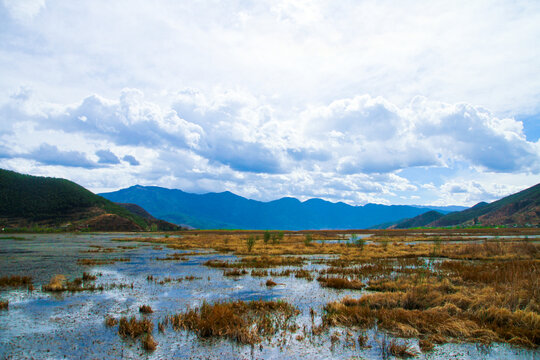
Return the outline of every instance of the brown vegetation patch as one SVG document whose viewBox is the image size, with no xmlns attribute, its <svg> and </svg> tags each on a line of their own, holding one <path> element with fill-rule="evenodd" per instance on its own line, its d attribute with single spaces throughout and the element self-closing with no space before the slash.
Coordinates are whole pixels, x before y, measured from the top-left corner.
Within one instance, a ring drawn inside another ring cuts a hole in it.
<svg viewBox="0 0 540 360">
<path fill-rule="evenodd" d="M 148 333 L 152 333 L 153 329 L 153 324 L 151 320 L 147 318 L 143 318 L 139 320 L 136 319 L 134 315 L 131 318 L 123 317 L 120 318 L 118 332 L 121 337 L 135 339 L 141 335 Z"/>
<path fill-rule="evenodd" d="M 339 289 L 353 289 L 357 290 L 362 289 L 365 285 L 361 282 L 357 280 L 350 280 L 346 278 L 340 277 L 325 277 L 321 276 L 317 278 L 321 286 L 330 288 Z"/>
<path fill-rule="evenodd" d="M 170 320 L 175 330 L 189 330 L 195 332 L 200 338 L 223 337 L 244 344 L 250 344 L 259 343 L 263 338 L 272 336 L 280 330 L 286 329 L 291 318 L 298 314 L 298 310 L 288 303 L 277 301 L 266 301 L 260 300 L 247 302 L 241 301 L 222 303 L 209 304 L 205 302 L 202 306 L 196 309 L 191 309 L 186 312 L 172 316 Z"/>
<path fill-rule="evenodd" d="M 107 316 L 105 319 L 105 324 L 107 327 L 111 327 L 115 326 L 118 322 L 119 321 L 115 318 L 110 316 Z"/>
<path fill-rule="evenodd" d="M 257 270 L 255 269 L 251 271 L 251 276 L 254 277 L 263 277 L 268 276 L 268 271 L 266 270 Z"/>
<path fill-rule="evenodd" d="M 152 308 L 148 305 L 143 305 L 139 307 L 139 312 L 143 314 L 148 314 L 153 313 L 153 312 Z"/>
<path fill-rule="evenodd" d="M 390 354 L 396 357 L 403 358 L 407 358 L 416 356 L 418 354 L 412 350 L 410 345 L 402 343 L 399 343 L 395 340 L 391 340 L 389 344 L 387 346 L 386 351 Z"/>
<path fill-rule="evenodd" d="M 152 334 L 147 332 L 141 340 L 141 343 L 144 350 L 151 352 L 152 352 L 156 349 L 158 344 L 154 339 Z"/>
<path fill-rule="evenodd" d="M 33 289 L 32 282 L 32 278 L 28 276 L 22 276 L 14 275 L 12 276 L 6 276 L 0 277 L 0 288 L 7 287 L 32 287 Z"/>
<path fill-rule="evenodd" d="M 108 259 L 80 259 L 76 262 L 80 265 L 88 266 L 95 265 L 102 265 L 113 264 L 116 262 L 128 262 L 131 260 L 128 258 L 112 258 Z"/>
<path fill-rule="evenodd" d="M 173 253 L 171 254 L 167 254 L 166 257 L 160 258 L 156 258 L 156 260 L 161 261 L 185 261 L 190 260 L 182 253 Z"/>
<path fill-rule="evenodd" d="M 209 260 L 204 263 L 205 266 L 217 268 L 266 268 L 286 266 L 295 266 L 302 265 L 305 261 L 305 259 L 301 257 L 275 256 L 256 256 L 252 257 L 245 257 L 237 261 Z"/>
<path fill-rule="evenodd" d="M 298 269 L 300 270 L 295 270 L 294 273 L 295 278 L 301 278 L 311 281 L 314 279 L 310 271 L 302 269 Z"/>
<path fill-rule="evenodd" d="M 106 287 L 102 285 L 97 286 L 90 282 L 96 279 L 96 276 L 87 273 L 83 273 L 83 277 L 77 278 L 69 282 L 64 275 L 58 274 L 53 276 L 48 284 L 42 285 L 42 291 L 53 292 L 62 292 L 67 291 L 71 292 L 88 291 L 102 291 L 106 289 Z M 107 288 L 112 288 L 116 287 L 118 288 L 127 287 L 127 285 L 119 284 L 112 284 Z"/>
<path fill-rule="evenodd" d="M 9 301 L 7 300 L 3 301 L 0 301 L 0 310 L 8 310 L 9 306 Z"/>
<path fill-rule="evenodd" d="M 235 268 L 231 269 L 227 269 L 223 271 L 223 275 L 233 277 L 240 276 L 248 274 L 248 272 L 244 269 L 238 269 Z"/>
</svg>

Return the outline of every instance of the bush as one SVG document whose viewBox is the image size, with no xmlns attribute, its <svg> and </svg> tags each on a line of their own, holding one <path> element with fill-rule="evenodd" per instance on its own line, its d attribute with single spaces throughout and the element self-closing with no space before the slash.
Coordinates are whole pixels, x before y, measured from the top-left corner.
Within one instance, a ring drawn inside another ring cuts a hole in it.
<svg viewBox="0 0 540 360">
<path fill-rule="evenodd" d="M 251 235 L 247 238 L 246 243 L 247 246 L 248 252 L 251 252 L 255 244 L 256 240 L 256 238 L 252 235 Z"/>
</svg>

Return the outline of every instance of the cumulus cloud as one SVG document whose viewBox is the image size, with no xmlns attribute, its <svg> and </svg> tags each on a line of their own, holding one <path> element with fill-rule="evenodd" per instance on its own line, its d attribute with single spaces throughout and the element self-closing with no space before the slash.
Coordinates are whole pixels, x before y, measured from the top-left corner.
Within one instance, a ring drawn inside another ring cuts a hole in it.
<svg viewBox="0 0 540 360">
<path fill-rule="evenodd" d="M 179 93 L 172 107 L 187 119 L 202 127 L 204 134 L 195 151 L 199 154 L 211 160 L 229 166 L 233 169 L 240 171 L 274 173 L 278 173 L 283 171 L 281 160 L 282 150 L 279 145 L 279 135 L 264 131 L 264 126 L 272 120 L 272 107 L 261 103 L 252 95 L 237 91 L 226 91 L 216 93 L 210 98 L 198 91 L 192 89 Z"/>
<path fill-rule="evenodd" d="M 336 100 L 328 105 L 309 109 L 303 112 L 305 134 L 324 143 L 328 133 L 337 134 L 337 141 L 326 141 L 327 147 L 338 155 L 336 171 L 346 174 L 361 172 L 390 172 L 405 168 L 419 166 L 450 166 L 454 162 L 463 160 L 488 171 L 501 172 L 521 171 L 538 173 L 540 169 L 540 144 L 527 141 L 521 123 L 511 118 L 499 118 L 484 109 L 467 104 L 448 104 L 417 97 L 406 107 L 400 108 L 382 98 L 373 98 L 367 95 L 363 95 L 348 99 Z"/>
<path fill-rule="evenodd" d="M 200 127 L 179 117 L 175 111 L 170 109 L 163 109 L 155 104 L 145 101 L 142 92 L 132 89 L 122 90 L 119 100 L 108 100 L 97 95 L 93 95 L 86 98 L 79 105 L 65 109 L 64 113 L 50 117 L 50 122 L 39 124 L 43 127 L 58 126 L 69 132 L 83 132 L 101 138 L 106 138 L 120 145 L 161 146 L 165 144 L 172 144 L 178 147 L 196 147 L 202 132 Z"/>
<path fill-rule="evenodd" d="M 0 149 L 2 163 L 18 158 L 32 159 L 44 165 L 58 165 L 90 169 L 105 168 L 111 171 L 129 171 L 134 178 L 137 174 L 150 184 L 181 188 L 196 192 L 230 190 L 262 199 L 291 195 L 305 199 L 311 196 L 352 203 L 416 200 L 417 193 L 434 193 L 439 185 L 423 186 L 440 180 L 429 177 L 429 170 L 424 171 L 425 178 L 412 181 L 398 172 L 415 167 L 459 170 L 471 173 L 529 174 L 537 177 L 540 170 L 540 144 L 526 140 L 521 122 L 514 119 L 495 116 L 485 109 L 467 104 L 449 104 L 418 97 L 402 108 L 381 97 L 362 95 L 333 101 L 325 105 L 312 106 L 288 112 L 278 111 L 273 101 L 239 91 L 224 91 L 204 92 L 192 89 L 179 92 L 160 102 L 147 100 L 140 90 L 126 88 L 116 100 L 92 94 L 76 104 L 29 103 L 16 97 L 12 98 L 0 108 L 4 124 L 0 138 L 18 150 Z M 440 189 L 448 203 L 457 198 L 462 203 L 469 203 L 482 196 L 490 197 L 494 191 L 481 191 L 473 186 L 457 183 Z M 97 162 L 90 161 L 86 154 L 95 154 Z M 47 144 L 40 144 L 44 135 L 51 139 Z M 476 183 L 485 186 L 485 179 Z M 122 166 L 122 161 L 133 166 Z"/>
<path fill-rule="evenodd" d="M 37 161 L 45 165 L 57 165 L 69 167 L 93 168 L 97 167 L 97 164 L 87 158 L 84 153 L 76 151 L 64 151 L 57 148 L 56 146 L 45 143 L 42 143 L 38 148 L 31 152 L 20 156 Z"/>
<path fill-rule="evenodd" d="M 104 149 L 96 151 L 96 155 L 99 157 L 98 163 L 103 164 L 118 164 L 121 162 L 120 161 L 116 155 L 112 152 L 109 150 Z"/>
</svg>

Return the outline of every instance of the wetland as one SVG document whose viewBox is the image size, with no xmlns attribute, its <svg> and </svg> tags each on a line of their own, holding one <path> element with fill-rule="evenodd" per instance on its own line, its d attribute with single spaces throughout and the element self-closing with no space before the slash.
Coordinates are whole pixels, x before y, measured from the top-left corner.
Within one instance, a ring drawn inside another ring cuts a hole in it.
<svg viewBox="0 0 540 360">
<path fill-rule="evenodd" d="M 539 243 L 537 229 L 467 230 L 377 231 L 354 234 L 349 231 L 280 232 L 248 231 L 190 231 L 170 233 L 99 233 L 21 234 L 0 237 L 0 358 L 114 358 L 137 359 L 185 358 L 234 359 L 287 358 L 385 359 L 413 357 L 420 359 L 534 359 L 539 357 L 540 325 Z"/>
</svg>

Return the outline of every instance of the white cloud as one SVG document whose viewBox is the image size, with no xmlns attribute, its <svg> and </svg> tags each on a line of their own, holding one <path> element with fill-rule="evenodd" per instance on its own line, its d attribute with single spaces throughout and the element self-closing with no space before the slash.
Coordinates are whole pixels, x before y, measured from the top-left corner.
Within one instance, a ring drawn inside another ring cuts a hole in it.
<svg viewBox="0 0 540 360">
<path fill-rule="evenodd" d="M 449 166 L 454 162 L 463 160 L 490 171 L 501 172 L 521 171 L 538 173 L 540 169 L 540 144 L 527 141 L 523 132 L 521 123 L 511 118 L 499 118 L 484 109 L 465 104 L 449 104 L 428 100 L 422 97 L 417 97 L 406 107 L 400 108 L 381 97 L 373 98 L 367 95 L 363 95 L 348 99 L 336 100 L 328 105 L 307 109 L 302 115 L 306 137 L 316 139 L 337 155 L 331 165 L 337 164 L 336 168 L 338 172 L 348 174 L 360 172 L 389 172 L 409 167 L 442 165 Z M 329 133 L 340 134 L 338 141 L 327 141 Z"/>
<path fill-rule="evenodd" d="M 317 196 L 354 203 L 414 200 L 419 193 L 426 202 L 467 203 L 540 181 L 540 142 L 527 141 L 522 123 L 514 119 L 515 115 L 540 113 L 540 79 L 537 75 L 540 62 L 540 3 L 534 0 L 515 2 L 471 1 L 400 1 L 265 0 L 256 2 L 172 1 L 91 0 L 85 1 L 1 0 L 0 15 L 0 166 L 37 174 L 71 177 L 94 189 L 113 189 L 138 182 L 201 191 L 231 190 L 265 200 L 285 195 L 304 197 Z M 46 153 L 59 155 L 65 165 L 74 159 L 88 167 L 58 166 L 34 152 L 44 145 Z M 417 178 L 404 170 L 427 169 Z M 467 189 L 467 193 L 451 192 L 452 187 Z M 490 185 L 496 183 L 507 186 L 500 191 Z"/>
<path fill-rule="evenodd" d="M 499 114 L 513 114 L 539 111 L 540 81 L 536 75 L 540 56 L 537 40 L 540 35 L 540 6 L 538 1 L 504 2 L 480 1 L 433 1 L 428 5 L 412 1 L 295 1 L 224 2 L 217 6 L 211 1 L 183 2 L 164 0 L 150 3 L 125 0 L 105 1 L 52 2 L 43 7 L 43 1 L 6 1 L 10 9 L 29 8 L 22 13 L 34 14 L 39 11 L 39 17 L 24 26 L 10 23 L 0 37 L 0 77 L 5 91 L 17 88 L 23 83 L 29 83 L 52 100 L 74 102 L 89 93 L 97 93 L 110 97 L 126 86 L 141 88 L 147 93 L 189 87 L 209 90 L 216 86 L 232 89 L 244 89 L 253 94 L 275 97 L 286 107 L 303 106 L 311 102 L 324 103 L 365 93 L 379 95 L 402 107 L 413 97 L 420 94 L 435 100 L 456 103 L 461 101 L 484 106 Z"/>
<path fill-rule="evenodd" d="M 14 97 L 0 107 L 0 113 L 9 115 L 0 137 L 9 146 L 2 149 L 0 163 L 13 167 L 13 159 L 32 159 L 44 165 L 94 169 L 97 177 L 116 171 L 120 174 L 130 174 L 112 188 L 120 187 L 128 178 L 140 183 L 180 188 L 196 192 L 229 190 L 264 200 L 287 195 L 303 198 L 316 197 L 352 203 L 416 200 L 417 194 L 434 194 L 437 190 L 429 176 L 413 182 L 396 172 L 413 167 L 445 167 L 456 170 L 465 167 L 468 174 L 528 174 L 538 179 L 540 157 L 539 144 L 525 140 L 521 123 L 511 118 L 497 118 L 484 109 L 465 104 L 448 104 L 417 98 L 405 107 L 399 107 L 383 98 L 365 95 L 334 101 L 325 106 L 310 107 L 286 114 L 276 111 L 273 103 L 246 93 L 235 91 L 205 93 L 193 90 L 181 92 L 166 104 L 147 100 L 138 89 L 123 90 L 117 100 L 94 95 L 87 97 L 80 103 L 66 105 L 35 101 Z M 474 183 L 488 189 L 487 179 L 446 181 L 441 197 L 431 200 L 468 204 L 482 197 L 491 198 L 517 186 L 513 184 L 498 192 L 470 185 Z M 92 181 L 96 188 L 106 189 L 114 180 Z M 84 154 L 96 154 L 93 159 Z M 42 143 L 43 138 L 49 139 L 48 143 Z"/>
<path fill-rule="evenodd" d="M 8 11 L 11 16 L 15 19 L 19 21 L 25 21 L 32 20 L 45 6 L 45 0 L 3 0 L 3 5 Z"/>
</svg>

